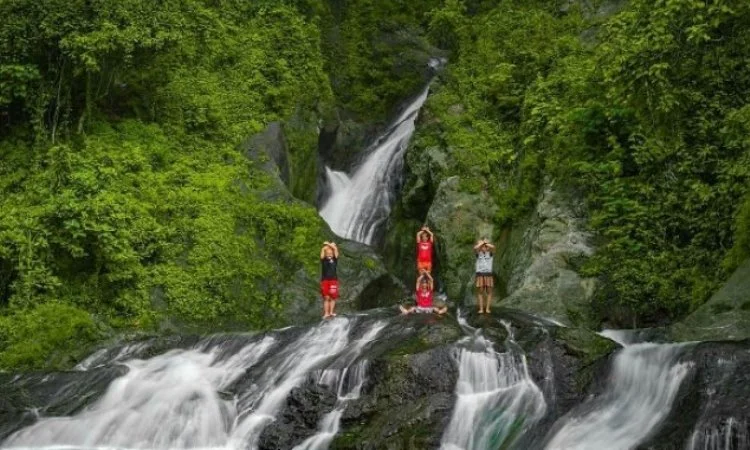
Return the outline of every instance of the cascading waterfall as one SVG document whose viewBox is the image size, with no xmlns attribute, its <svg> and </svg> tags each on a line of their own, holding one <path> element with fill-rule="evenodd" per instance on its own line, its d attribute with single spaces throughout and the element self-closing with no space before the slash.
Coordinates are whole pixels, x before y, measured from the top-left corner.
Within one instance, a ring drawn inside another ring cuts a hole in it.
<svg viewBox="0 0 750 450">
<path fill-rule="evenodd" d="M 132 360 L 126 363 L 129 370 L 126 375 L 112 382 L 104 396 L 90 407 L 74 417 L 46 418 L 25 429 L 19 431 L 4 442 L 2 447 L 29 447 L 56 446 L 132 448 L 136 449 L 210 447 L 222 445 L 227 441 L 227 421 L 237 415 L 233 405 L 219 396 L 219 392 L 241 375 L 245 369 L 254 365 L 274 344 L 274 339 L 269 337 L 250 344 L 232 357 L 222 359 L 216 351 L 184 350 L 172 351 L 149 360 Z"/>
<path fill-rule="evenodd" d="M 333 366 L 342 365 L 342 369 L 334 368 L 324 370 L 319 377 L 318 384 L 336 388 L 337 396 L 337 403 L 332 411 L 325 415 L 322 419 L 317 433 L 306 440 L 301 444 L 295 447 L 295 450 L 326 450 L 339 430 L 341 418 L 348 402 L 359 398 L 365 379 L 367 364 L 366 360 L 355 362 L 369 343 L 371 344 L 386 325 L 385 321 L 376 324 L 345 353 Z"/>
<path fill-rule="evenodd" d="M 460 349 L 459 362 L 459 376 L 456 387 L 457 398 L 451 420 L 442 438 L 441 446 L 442 450 L 481 450 L 491 448 L 507 448 L 526 430 L 542 418 L 547 410 L 543 394 L 529 375 L 525 355 L 510 350 L 505 353 L 495 353 L 491 342 L 478 333 L 471 341 L 467 348 Z"/>
<path fill-rule="evenodd" d="M 340 395 L 335 409 L 324 418 L 315 442 L 305 448 L 326 448 L 337 432 L 340 418 L 347 401 L 358 396 L 364 380 L 366 363 L 358 358 L 386 325 L 383 321 L 368 323 L 361 338 L 351 341 L 348 336 L 354 332 L 358 318 L 337 318 L 313 327 L 285 345 L 274 336 L 258 337 L 239 349 L 231 348 L 214 339 L 205 340 L 189 350 L 174 350 L 147 360 L 134 359 L 123 363 L 130 369 L 125 375 L 114 380 L 100 399 L 75 416 L 44 418 L 12 435 L 2 444 L 3 448 L 73 447 L 84 448 L 98 447 L 140 449 L 218 448 L 247 449 L 257 448 L 258 440 L 265 426 L 274 420 L 292 389 L 317 374 L 321 384 L 330 384 Z M 250 387 L 237 398 L 228 399 L 223 393 L 251 369 L 259 374 Z M 79 370 L 102 360 L 100 355 L 92 355 L 92 359 Z"/>
<path fill-rule="evenodd" d="M 417 114 L 428 96 L 428 86 L 422 91 L 371 149 L 363 163 L 349 177 L 346 173 L 326 168 L 327 179 L 330 190 L 330 194 L 319 213 L 337 235 L 367 244 L 372 243 L 379 227 L 387 220 L 393 200 L 394 189 L 400 178 L 403 165 L 403 154 L 414 131 Z"/>
<path fill-rule="evenodd" d="M 545 447 L 550 450 L 574 449 L 579 450 L 626 450 L 635 448 L 649 436 L 669 413 L 682 381 L 689 371 L 690 364 L 678 360 L 684 344 L 657 344 L 649 343 L 627 344 L 618 333 L 602 333 L 608 337 L 618 340 L 625 346 L 615 358 L 607 389 L 602 395 L 583 404 L 561 419 L 552 430 L 557 430 Z"/>
</svg>

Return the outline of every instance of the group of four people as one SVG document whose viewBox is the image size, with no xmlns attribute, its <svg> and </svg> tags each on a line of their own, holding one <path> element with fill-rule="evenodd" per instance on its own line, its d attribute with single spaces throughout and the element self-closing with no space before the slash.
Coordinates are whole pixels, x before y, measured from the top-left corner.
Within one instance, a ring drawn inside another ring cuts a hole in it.
<svg viewBox="0 0 750 450">
<path fill-rule="evenodd" d="M 416 313 L 431 313 L 444 314 L 447 310 L 446 306 L 434 307 L 434 281 L 432 275 L 432 263 L 434 235 L 427 226 L 423 226 L 417 234 L 417 271 L 418 275 L 416 283 L 416 305 L 409 307 L 400 306 L 401 312 L 405 314 Z M 493 260 L 495 248 L 487 239 L 480 239 L 474 247 L 476 257 L 475 270 L 475 286 L 477 290 L 478 313 L 490 313 L 490 309 L 494 284 L 493 269 Z M 337 245 L 333 242 L 325 241 L 320 253 L 321 267 L 321 278 L 320 289 L 323 300 L 323 319 L 335 317 L 335 303 L 339 296 L 339 288 L 337 274 L 337 264 L 339 253 Z"/>
</svg>

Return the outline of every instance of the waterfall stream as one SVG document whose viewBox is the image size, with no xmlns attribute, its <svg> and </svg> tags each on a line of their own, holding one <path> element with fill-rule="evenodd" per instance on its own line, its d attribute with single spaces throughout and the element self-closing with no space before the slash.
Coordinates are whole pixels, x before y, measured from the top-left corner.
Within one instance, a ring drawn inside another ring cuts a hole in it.
<svg viewBox="0 0 750 450">
<path fill-rule="evenodd" d="M 210 338 L 187 350 L 174 350 L 147 360 L 131 359 L 124 363 L 129 370 L 125 375 L 114 380 L 100 399 L 76 415 L 68 417 L 43 418 L 34 424 L 15 433 L 2 443 L 2 448 L 32 448 L 47 447 L 159 449 L 206 448 L 256 449 L 263 428 L 274 420 L 291 391 L 317 373 L 320 385 L 329 385 L 339 393 L 339 400 L 335 409 L 324 417 L 319 435 L 313 436 L 313 441 L 301 448 L 326 448 L 338 430 L 338 421 L 347 401 L 357 397 L 365 379 L 366 363 L 359 360 L 363 351 L 377 336 L 386 324 L 381 321 L 367 323 L 363 337 L 352 341 L 349 337 L 355 330 L 356 318 L 337 318 L 313 327 L 285 345 L 272 336 L 265 336 L 251 341 L 240 349 L 226 348 Z M 258 370 L 259 376 L 239 398 L 227 399 L 221 393 L 251 369 Z"/>
<path fill-rule="evenodd" d="M 659 344 L 647 343 L 627 344 L 620 333 L 603 333 L 624 345 L 624 349 L 619 352 L 615 358 L 606 391 L 602 395 L 582 404 L 560 420 L 555 433 L 545 448 L 549 450 L 574 449 L 579 450 L 598 450 L 602 449 L 621 450 L 633 449 L 650 435 L 671 411 L 672 403 L 691 364 L 678 361 L 685 344 Z"/>
<path fill-rule="evenodd" d="M 403 164 L 403 157 L 409 141 L 414 132 L 417 115 L 427 97 L 429 87 L 426 88 L 410 103 L 398 118 L 367 152 L 367 156 L 351 175 L 326 168 L 326 172 L 330 193 L 320 210 L 320 214 L 337 235 L 367 244 L 372 244 L 378 230 L 387 220 L 393 200 L 395 187 L 400 180 Z"/>
<path fill-rule="evenodd" d="M 477 333 L 459 354 L 459 376 L 456 387 L 457 398 L 451 420 L 442 438 L 441 450 L 480 450 L 494 448 L 511 448 L 515 440 L 525 431 L 543 417 L 546 411 L 546 403 L 542 392 L 529 375 L 525 355 L 518 353 L 511 345 L 505 353 L 497 353 L 488 339 Z M 506 326 L 510 334 L 509 341 L 512 337 L 510 327 Z"/>
</svg>

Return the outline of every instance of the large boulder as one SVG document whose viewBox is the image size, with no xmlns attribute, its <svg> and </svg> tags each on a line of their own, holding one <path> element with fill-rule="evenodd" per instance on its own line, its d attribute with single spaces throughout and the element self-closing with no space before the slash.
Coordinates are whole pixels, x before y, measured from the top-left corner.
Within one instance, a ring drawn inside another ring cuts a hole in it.
<svg viewBox="0 0 750 450">
<path fill-rule="evenodd" d="M 594 326 L 591 322 L 591 301 L 597 287 L 597 279 L 581 277 L 577 270 L 584 260 L 593 254 L 592 236 L 585 228 L 585 212 L 568 196 L 548 187 L 543 192 L 535 210 L 527 220 L 514 228 L 502 249 L 501 262 L 501 275 L 507 282 L 508 297 L 502 300 L 502 305 L 527 311 L 550 318 L 567 325 Z"/>
<path fill-rule="evenodd" d="M 338 275 L 340 287 L 340 295 L 336 309 L 337 313 L 344 313 L 386 306 L 393 306 L 402 301 L 408 294 L 403 284 L 387 271 L 380 256 L 369 246 L 352 241 L 337 241 L 340 252 L 338 264 Z M 322 309 L 319 288 L 319 278 L 310 275 L 303 269 L 294 274 L 292 279 L 282 291 L 282 298 L 285 305 L 285 314 L 288 321 L 294 324 L 311 323 L 320 319 Z"/>
<path fill-rule="evenodd" d="M 475 194 L 466 192 L 461 189 L 461 179 L 457 175 L 445 179 L 440 183 L 427 216 L 427 222 L 434 231 L 436 238 L 436 254 L 437 258 L 435 272 L 439 287 L 444 289 L 450 300 L 461 301 L 472 296 L 471 282 L 474 272 L 474 258 L 473 246 L 480 237 L 492 238 L 495 228 L 492 221 L 497 208 L 486 193 Z"/>
<path fill-rule="evenodd" d="M 703 305 L 683 320 L 671 327 L 671 335 L 673 339 L 681 341 L 710 340 L 737 340 L 750 338 L 750 258 L 739 267 L 721 289 L 717 292 Z"/>
</svg>

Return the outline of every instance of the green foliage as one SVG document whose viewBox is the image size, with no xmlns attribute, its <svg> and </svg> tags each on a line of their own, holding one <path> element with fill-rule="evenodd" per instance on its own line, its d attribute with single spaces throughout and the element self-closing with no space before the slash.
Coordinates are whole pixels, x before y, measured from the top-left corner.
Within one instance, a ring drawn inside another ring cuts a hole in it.
<svg viewBox="0 0 750 450">
<path fill-rule="evenodd" d="M 17 312 L 8 316 L 0 316 L 0 369 L 17 369 L 64 368 L 90 351 L 92 344 L 102 336 L 89 313 L 73 306 L 56 302 L 51 302 L 38 305 L 31 309 Z"/>
<path fill-rule="evenodd" d="M 274 2 L 152 2 L 136 0 L 114 3 L 11 0 L 0 5 L 0 68 L 0 263 L 1 367 L 63 366 L 80 356 L 67 341 L 97 336 L 75 334 L 85 329 L 82 317 L 94 312 L 104 327 L 156 329 L 167 323 L 221 327 L 223 323 L 258 329 L 284 324 L 280 291 L 290 271 L 316 272 L 317 245 L 323 238 L 323 225 L 312 206 L 274 202 L 260 198 L 271 181 L 234 147 L 272 121 L 301 118 L 292 139 L 293 170 L 315 155 L 315 142 L 309 138 L 320 114 L 330 109 L 333 97 L 322 51 L 319 17 L 327 12 L 326 4 L 313 0 Z M 41 321 L 58 310 L 63 317 L 59 330 L 38 330 L 46 336 L 35 346 L 23 342 Z M 49 354 L 70 353 L 49 363 Z"/>
<path fill-rule="evenodd" d="M 737 212 L 750 182 L 749 108 L 750 74 L 744 67 L 750 55 L 750 4 L 738 0 L 707 3 L 690 0 L 634 1 L 614 17 L 586 20 L 579 10 L 558 16 L 545 2 L 506 2 L 471 13 L 463 2 L 446 2 L 443 9 L 432 13 L 432 38 L 450 40 L 446 45 L 455 53 L 450 69 L 428 104 L 430 119 L 415 144 L 418 151 L 438 144 L 451 150 L 451 174 L 462 175 L 465 191 L 490 191 L 499 206 L 498 221 L 509 222 L 522 218 L 534 203 L 542 179 L 554 179 L 557 186 L 572 187 L 584 197 L 591 216 L 590 226 L 603 238 L 603 244 L 584 269 L 587 275 L 603 277 L 611 289 L 599 299 L 601 310 L 627 310 L 627 326 L 635 322 L 658 323 L 681 316 L 704 302 L 722 279 L 748 255 L 748 206 Z"/>
<path fill-rule="evenodd" d="M 415 94 L 425 83 L 424 75 L 429 55 L 429 46 L 422 37 L 428 20 L 427 12 L 441 4 L 441 0 L 426 0 L 414 2 L 406 2 L 390 0 L 358 0 L 350 2 L 331 1 L 331 9 L 325 30 L 327 70 L 331 77 L 337 98 L 347 109 L 363 119 L 383 121 L 392 110 L 408 96 Z"/>
</svg>

